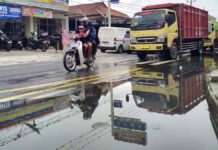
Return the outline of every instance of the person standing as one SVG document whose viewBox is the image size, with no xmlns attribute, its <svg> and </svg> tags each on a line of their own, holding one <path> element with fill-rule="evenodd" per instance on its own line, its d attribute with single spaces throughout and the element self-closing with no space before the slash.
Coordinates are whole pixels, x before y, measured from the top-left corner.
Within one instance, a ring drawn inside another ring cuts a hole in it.
<svg viewBox="0 0 218 150">
<path fill-rule="evenodd" d="M 66 30 L 64 30 L 62 34 L 62 38 L 63 48 L 63 53 L 66 53 L 68 50 L 70 43 L 70 35 L 68 31 Z"/>
<path fill-rule="evenodd" d="M 91 22 L 88 23 L 88 28 L 90 31 L 89 35 L 90 33 L 89 37 L 92 44 L 92 49 L 93 47 L 92 52 L 93 57 L 95 60 L 95 56 L 97 51 L 97 33 L 95 28 Z"/>
</svg>

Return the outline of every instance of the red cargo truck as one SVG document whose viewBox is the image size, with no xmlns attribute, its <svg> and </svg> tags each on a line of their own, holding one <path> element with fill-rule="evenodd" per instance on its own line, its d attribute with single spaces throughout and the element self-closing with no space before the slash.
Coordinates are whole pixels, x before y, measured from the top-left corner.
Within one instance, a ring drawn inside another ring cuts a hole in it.
<svg viewBox="0 0 218 150">
<path fill-rule="evenodd" d="M 169 58 L 175 59 L 180 52 L 189 51 L 194 55 L 198 55 L 202 53 L 204 40 L 208 39 L 208 12 L 185 4 L 166 4 L 147 6 L 142 8 L 142 12 L 136 13 L 132 19 L 131 32 L 131 50 L 136 51 L 139 58 L 144 60 L 148 53 L 159 53 L 161 52 L 166 53 Z"/>
</svg>

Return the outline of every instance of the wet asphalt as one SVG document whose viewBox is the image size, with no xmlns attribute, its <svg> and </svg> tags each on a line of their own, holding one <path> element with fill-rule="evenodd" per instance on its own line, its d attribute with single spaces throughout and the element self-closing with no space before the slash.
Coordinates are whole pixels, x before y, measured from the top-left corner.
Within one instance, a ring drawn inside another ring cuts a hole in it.
<svg viewBox="0 0 218 150">
<path fill-rule="evenodd" d="M 218 68 L 218 58 L 209 54 L 204 54 L 203 57 L 185 57 L 178 61 L 168 61 L 150 57 L 148 61 L 139 62 L 135 54 L 127 55 L 128 54 L 105 53 L 98 56 L 96 62 L 93 68 L 88 69 L 85 67 L 77 68 L 76 72 L 71 73 L 67 73 L 62 66 L 62 62 L 42 63 L 33 63 L 1 67 L 0 80 L 0 150 L 20 150 L 27 149 L 36 150 L 40 149 L 51 150 L 55 149 L 62 150 L 99 150 L 103 149 L 108 150 L 116 149 L 137 150 L 185 150 L 218 150 L 218 101 L 217 96 L 210 92 L 210 82 L 208 74 Z"/>
</svg>

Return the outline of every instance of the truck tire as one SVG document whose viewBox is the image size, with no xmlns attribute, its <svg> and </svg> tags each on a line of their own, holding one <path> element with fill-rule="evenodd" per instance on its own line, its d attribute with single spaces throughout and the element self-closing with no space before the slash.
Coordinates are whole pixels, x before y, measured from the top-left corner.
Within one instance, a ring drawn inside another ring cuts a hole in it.
<svg viewBox="0 0 218 150">
<path fill-rule="evenodd" d="M 124 51 L 124 49 L 122 45 L 120 45 L 117 50 L 117 53 L 123 53 Z"/>
<path fill-rule="evenodd" d="M 168 50 L 167 55 L 167 59 L 173 59 L 173 60 L 177 58 L 178 52 L 178 47 L 176 42 L 173 42 L 172 47 Z"/>
<path fill-rule="evenodd" d="M 101 52 L 104 53 L 107 51 L 102 49 L 101 48 Z"/>
<path fill-rule="evenodd" d="M 198 56 L 202 55 L 203 51 L 203 44 L 200 40 L 200 42 L 198 42 L 198 47 L 197 54 Z"/>
<path fill-rule="evenodd" d="M 210 47 L 210 51 L 213 55 L 215 51 L 213 50 L 215 49 L 214 46 L 214 45 Z"/>
<path fill-rule="evenodd" d="M 147 56 L 147 54 L 148 53 L 139 51 L 138 50 L 137 55 L 140 60 L 145 60 Z"/>
<path fill-rule="evenodd" d="M 127 50 L 127 54 L 131 54 L 133 52 L 131 50 Z"/>
</svg>

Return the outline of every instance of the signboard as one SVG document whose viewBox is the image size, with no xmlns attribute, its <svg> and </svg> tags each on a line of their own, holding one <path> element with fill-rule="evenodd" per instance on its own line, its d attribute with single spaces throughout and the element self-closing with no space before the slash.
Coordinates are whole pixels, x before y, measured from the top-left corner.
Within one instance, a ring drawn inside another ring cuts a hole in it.
<svg viewBox="0 0 218 150">
<path fill-rule="evenodd" d="M 119 0 L 111 0 L 111 3 L 119 3 Z"/>
<path fill-rule="evenodd" d="M 127 118 L 115 117 L 114 120 L 114 126 L 117 127 L 121 128 L 134 130 L 141 131 L 145 131 L 147 127 L 146 128 L 146 123 L 142 122 L 139 120 L 131 118 Z"/>
<path fill-rule="evenodd" d="M 143 145 L 146 145 L 147 143 L 147 133 L 145 132 L 141 132 L 137 131 L 127 130 L 119 128 L 115 128 L 114 131 L 114 139 L 120 141 L 131 143 Z"/>
<path fill-rule="evenodd" d="M 22 10 L 22 15 L 25 16 L 29 16 L 43 18 L 50 18 L 54 17 L 52 15 L 52 11 L 50 10 L 46 10 L 38 8 L 27 7 L 23 7 Z"/>
<path fill-rule="evenodd" d="M 37 7 L 50 9 L 64 11 L 68 11 L 69 5 L 69 0 L 21 0 L 23 1 L 19 0 L 5 0 L 5 2 L 9 3 L 22 5 L 27 6 L 32 6 Z"/>
<path fill-rule="evenodd" d="M 122 108 L 122 101 L 120 100 L 114 100 L 113 103 L 115 108 Z"/>
<path fill-rule="evenodd" d="M 4 5 L 0 5 L 0 17 L 1 19 L 5 18 L 7 19 L 18 18 L 22 17 L 22 10 L 20 6 L 14 6 Z"/>
</svg>

